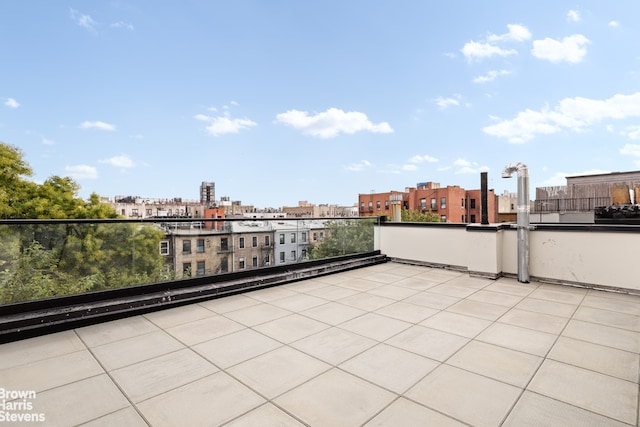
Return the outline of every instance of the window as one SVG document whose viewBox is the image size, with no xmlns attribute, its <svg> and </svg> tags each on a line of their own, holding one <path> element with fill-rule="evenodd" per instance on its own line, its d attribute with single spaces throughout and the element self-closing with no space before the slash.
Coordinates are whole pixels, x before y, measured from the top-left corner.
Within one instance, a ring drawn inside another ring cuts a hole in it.
<svg viewBox="0 0 640 427">
<path fill-rule="evenodd" d="M 258 238 L 257 236 L 253 236 L 252 239 L 252 247 L 257 247 L 258 245 Z"/>
<path fill-rule="evenodd" d="M 510 205 L 510 209 L 513 210 L 514 210 L 514 205 L 512 202 Z"/>
<path fill-rule="evenodd" d="M 295 233 L 291 233 L 291 243 L 295 243 L 296 241 L 296 235 Z"/>
<path fill-rule="evenodd" d="M 264 238 L 264 242 L 265 246 L 270 246 L 270 237 L 269 235 L 265 235 Z"/>
<path fill-rule="evenodd" d="M 245 259 L 244 257 L 240 257 L 239 260 L 239 269 L 245 269 Z"/>
<path fill-rule="evenodd" d="M 306 249 L 302 249 L 301 257 L 304 259 L 306 259 L 307 253 Z"/>
<path fill-rule="evenodd" d="M 296 259 L 296 252 L 297 251 L 293 250 L 291 252 L 291 259 L 294 260 Z"/>
<path fill-rule="evenodd" d="M 301 242 L 306 243 L 307 241 L 307 232 L 302 232 L 301 235 Z"/>
<path fill-rule="evenodd" d="M 169 241 L 164 240 L 166 241 L 160 241 L 160 254 L 163 255 L 169 255 L 169 250 L 170 246 L 169 245 Z"/>
<path fill-rule="evenodd" d="M 320 240 L 323 240 L 324 236 L 324 232 L 321 231 L 320 234 Z"/>
<path fill-rule="evenodd" d="M 223 274 L 224 273 L 228 272 L 228 259 L 229 258 L 225 257 L 221 259 L 220 270 Z"/>
<path fill-rule="evenodd" d="M 442 209 L 446 209 L 446 199 L 447 198 L 443 197 L 441 198 L 440 199 L 440 208 Z"/>
<path fill-rule="evenodd" d="M 264 258 L 265 265 L 270 265 L 270 254 L 266 254 L 265 259 Z"/>
<path fill-rule="evenodd" d="M 461 222 L 464 223 L 465 222 L 464 215 L 462 215 L 461 218 Z"/>
<path fill-rule="evenodd" d="M 280 262 L 285 262 L 285 253 L 286 252 L 282 251 L 280 253 Z"/>
<path fill-rule="evenodd" d="M 471 223 L 475 223 L 476 221 L 476 215 L 472 214 L 471 217 Z"/>
<path fill-rule="evenodd" d="M 422 210 L 426 210 L 426 199 L 422 198 L 424 199 L 420 199 L 420 209 Z"/>
<path fill-rule="evenodd" d="M 253 256 L 252 261 L 252 267 L 258 267 L 258 258 L 257 256 Z"/>
<path fill-rule="evenodd" d="M 465 206 L 464 199 L 465 198 L 461 199 L 461 207 L 464 207 Z"/>
<path fill-rule="evenodd" d="M 317 232 L 313 232 L 313 241 L 317 241 L 318 237 L 318 233 Z"/>
<path fill-rule="evenodd" d="M 138 216 L 138 209 L 132 209 L 132 211 L 131 216 L 136 217 Z"/>
<path fill-rule="evenodd" d="M 376 209 L 379 210 L 380 210 L 381 206 L 381 205 L 380 201 L 376 201 Z"/>
<path fill-rule="evenodd" d="M 151 216 L 152 214 L 152 209 L 146 209 L 146 214 L 147 216 Z"/>
<path fill-rule="evenodd" d="M 372 212 L 373 210 L 373 202 L 371 201 L 369 201 L 368 204 L 369 211 Z"/>
<path fill-rule="evenodd" d="M 125 209 L 121 209 L 121 215 L 124 216 L 126 215 L 126 213 Z"/>
<path fill-rule="evenodd" d="M 205 261 L 198 261 L 197 264 L 197 268 L 196 275 L 199 276 L 204 276 L 205 274 Z"/>
<path fill-rule="evenodd" d="M 279 240 L 280 244 L 285 244 L 285 237 L 284 233 L 281 233 L 279 237 Z"/>
<path fill-rule="evenodd" d="M 182 250 L 183 254 L 190 254 L 191 252 L 191 240 L 183 240 L 182 244 L 183 248 Z"/>
<path fill-rule="evenodd" d="M 365 203 L 363 202 L 361 202 L 360 209 L 362 211 L 366 210 L 365 209 Z"/>
<path fill-rule="evenodd" d="M 245 238 L 243 237 L 239 237 L 239 248 L 241 248 L 241 249 L 245 247 Z"/>
<path fill-rule="evenodd" d="M 186 277 L 190 277 L 191 275 L 191 263 L 183 263 L 183 276 Z"/>
<path fill-rule="evenodd" d="M 471 209 L 475 209 L 476 207 L 476 200 L 474 199 L 470 199 L 470 207 Z"/>
<path fill-rule="evenodd" d="M 446 215 L 441 215 L 441 222 L 446 223 Z"/>
<path fill-rule="evenodd" d="M 385 202 L 385 210 L 389 210 L 389 202 L 387 199 Z"/>
<path fill-rule="evenodd" d="M 204 253 L 205 251 L 205 243 L 204 239 L 198 239 L 197 242 L 197 248 L 196 252 L 199 253 Z"/>
<path fill-rule="evenodd" d="M 434 211 L 437 207 L 436 203 L 436 199 L 435 198 L 431 198 L 430 203 L 432 211 L 433 209 Z"/>
<path fill-rule="evenodd" d="M 228 249 L 228 238 L 224 237 L 226 238 L 221 238 L 221 250 L 223 251 L 227 251 Z"/>
</svg>

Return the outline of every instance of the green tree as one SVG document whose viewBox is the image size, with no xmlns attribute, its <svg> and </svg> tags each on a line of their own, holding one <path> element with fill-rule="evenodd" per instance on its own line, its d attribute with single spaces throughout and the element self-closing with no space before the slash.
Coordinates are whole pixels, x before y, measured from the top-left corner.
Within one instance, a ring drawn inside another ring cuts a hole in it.
<svg viewBox="0 0 640 427">
<path fill-rule="evenodd" d="M 310 245 L 307 249 L 308 259 L 317 259 L 348 254 L 369 252 L 374 249 L 373 228 L 375 219 L 369 220 L 340 220 L 327 222 L 325 232 L 325 237 L 323 241 L 314 245 Z"/>
<path fill-rule="evenodd" d="M 403 209 L 401 212 L 401 218 L 402 222 L 441 222 L 440 216 L 430 211 L 423 212 L 416 210 Z"/>
</svg>

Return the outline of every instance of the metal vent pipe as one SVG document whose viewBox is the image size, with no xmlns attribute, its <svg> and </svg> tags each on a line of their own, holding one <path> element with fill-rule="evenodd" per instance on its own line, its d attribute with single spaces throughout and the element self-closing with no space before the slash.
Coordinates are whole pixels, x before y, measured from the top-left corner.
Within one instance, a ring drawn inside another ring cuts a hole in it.
<svg viewBox="0 0 640 427">
<path fill-rule="evenodd" d="M 531 229 L 529 218 L 530 211 L 529 196 L 529 175 L 527 166 L 522 163 L 515 162 L 507 165 L 503 171 L 502 178 L 510 178 L 514 172 L 517 172 L 517 227 L 518 257 L 518 281 L 522 283 L 529 283 L 529 260 L 530 256 L 529 249 L 529 230 Z"/>
</svg>

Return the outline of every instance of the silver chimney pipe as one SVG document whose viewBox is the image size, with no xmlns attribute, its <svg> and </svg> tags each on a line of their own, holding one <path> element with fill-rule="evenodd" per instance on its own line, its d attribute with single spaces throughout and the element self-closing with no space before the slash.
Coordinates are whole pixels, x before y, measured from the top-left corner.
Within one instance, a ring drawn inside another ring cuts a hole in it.
<svg viewBox="0 0 640 427">
<path fill-rule="evenodd" d="M 518 281 L 522 283 L 529 283 L 529 260 L 530 256 L 529 249 L 529 235 L 530 225 L 529 216 L 530 212 L 529 195 L 529 175 L 527 166 L 523 163 L 515 162 L 507 165 L 502 173 L 502 178 L 510 178 L 514 172 L 517 172 L 517 231 L 518 253 Z"/>
</svg>

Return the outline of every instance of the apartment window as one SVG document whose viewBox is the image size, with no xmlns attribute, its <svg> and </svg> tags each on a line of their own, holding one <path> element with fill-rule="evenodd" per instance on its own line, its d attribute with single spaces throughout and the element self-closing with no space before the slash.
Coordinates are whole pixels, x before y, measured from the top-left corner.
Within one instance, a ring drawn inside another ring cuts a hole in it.
<svg viewBox="0 0 640 427">
<path fill-rule="evenodd" d="M 381 205 L 380 201 L 376 201 L 376 209 L 379 210 L 380 210 L 381 206 Z"/>
<path fill-rule="evenodd" d="M 279 240 L 280 244 L 285 244 L 285 237 L 284 233 L 281 233 L 279 236 Z"/>
<path fill-rule="evenodd" d="M 436 203 L 436 199 L 435 198 L 431 198 L 430 203 L 432 211 L 433 209 L 434 211 L 437 207 Z"/>
<path fill-rule="evenodd" d="M 245 248 L 245 238 L 243 237 L 239 237 L 239 248 Z"/>
<path fill-rule="evenodd" d="M 191 252 L 191 240 L 183 240 L 182 243 L 182 250 L 183 254 L 190 254 Z"/>
<path fill-rule="evenodd" d="M 279 259 L 280 257 L 280 262 L 285 262 L 285 253 L 286 252 L 282 251 L 280 253 Z"/>
<path fill-rule="evenodd" d="M 427 206 L 426 208 L 426 199 L 422 198 L 424 199 L 420 199 L 420 206 L 421 210 L 426 210 Z"/>
<path fill-rule="evenodd" d="M 306 232 L 302 232 L 301 235 L 301 242 L 306 243 L 307 241 L 307 234 Z"/>
<path fill-rule="evenodd" d="M 245 259 L 244 257 L 240 257 L 239 260 L 239 269 L 245 269 Z"/>
<path fill-rule="evenodd" d="M 440 205 L 441 209 L 446 209 L 446 199 L 447 198 L 443 197 L 441 198 L 440 199 Z"/>
<path fill-rule="evenodd" d="M 461 222 L 464 223 L 465 222 L 464 217 L 464 215 L 462 215 L 461 218 Z"/>
<path fill-rule="evenodd" d="M 190 277 L 191 275 L 191 263 L 183 263 L 183 269 L 182 269 L 184 278 L 185 277 Z"/>
<path fill-rule="evenodd" d="M 258 238 L 257 236 L 253 236 L 252 239 L 252 247 L 254 247 L 254 248 L 258 246 Z"/>
<path fill-rule="evenodd" d="M 131 216 L 136 217 L 138 217 L 138 209 L 132 209 L 132 211 Z"/>
<path fill-rule="evenodd" d="M 146 209 L 146 214 L 147 216 L 151 216 L 152 214 L 152 209 Z"/>
<path fill-rule="evenodd" d="M 368 204 L 369 211 L 372 212 L 373 210 L 373 202 L 371 201 L 369 201 Z"/>
<path fill-rule="evenodd" d="M 510 209 L 513 210 L 514 210 L 514 205 L 512 202 L 510 205 Z"/>
<path fill-rule="evenodd" d="M 221 238 L 221 250 L 223 251 L 227 251 L 228 249 L 228 238 L 224 237 L 226 238 Z"/>
<path fill-rule="evenodd" d="M 270 246 L 270 237 L 269 235 L 265 235 L 264 238 L 264 242 L 265 246 Z"/>
<path fill-rule="evenodd" d="M 121 215 L 124 216 L 126 215 L 126 213 L 125 209 L 121 209 Z"/>
<path fill-rule="evenodd" d="M 205 251 L 205 243 L 204 239 L 198 239 L 197 242 L 197 253 L 204 253 Z"/>
<path fill-rule="evenodd" d="M 295 243 L 296 241 L 296 235 L 295 233 L 291 233 L 291 243 Z"/>
<path fill-rule="evenodd" d="M 471 209 L 475 209 L 476 207 L 476 200 L 474 199 L 470 199 L 470 207 Z"/>
<path fill-rule="evenodd" d="M 361 202 L 360 206 L 360 210 L 363 211 L 365 210 L 365 203 L 363 202 Z"/>
<path fill-rule="evenodd" d="M 229 258 L 225 257 L 221 259 L 220 270 L 223 274 L 224 273 L 228 272 L 228 259 Z"/>
<path fill-rule="evenodd" d="M 476 215 L 472 214 L 471 217 L 471 223 L 475 223 L 476 221 Z"/>
<path fill-rule="evenodd" d="M 313 232 L 313 241 L 317 241 L 318 237 L 318 233 L 317 232 Z"/>
<path fill-rule="evenodd" d="M 385 210 L 389 210 L 389 202 L 387 199 L 385 202 Z"/>
<path fill-rule="evenodd" d="M 461 199 L 461 207 L 464 207 L 465 206 L 464 199 L 465 198 Z"/>
<path fill-rule="evenodd" d="M 307 253 L 306 249 L 302 249 L 301 257 L 304 259 L 306 259 Z"/>
<path fill-rule="evenodd" d="M 164 240 L 166 241 L 160 241 L 160 254 L 163 255 L 169 255 L 169 250 L 170 246 L 169 245 L 169 241 Z"/>
<path fill-rule="evenodd" d="M 441 222 L 446 223 L 446 215 L 441 215 Z"/>
<path fill-rule="evenodd" d="M 252 267 L 258 267 L 258 258 L 257 256 L 253 256 L 252 261 Z"/>
<path fill-rule="evenodd" d="M 324 236 L 324 232 L 321 231 L 320 234 L 320 240 L 323 240 Z"/>
<path fill-rule="evenodd" d="M 296 252 L 297 251 L 293 250 L 291 252 L 291 258 L 292 260 L 296 260 Z"/>
<path fill-rule="evenodd" d="M 270 265 L 270 254 L 266 254 L 264 260 L 264 265 Z"/>
<path fill-rule="evenodd" d="M 197 264 L 197 268 L 196 275 L 199 276 L 204 276 L 205 274 L 205 261 L 198 261 Z"/>
</svg>

